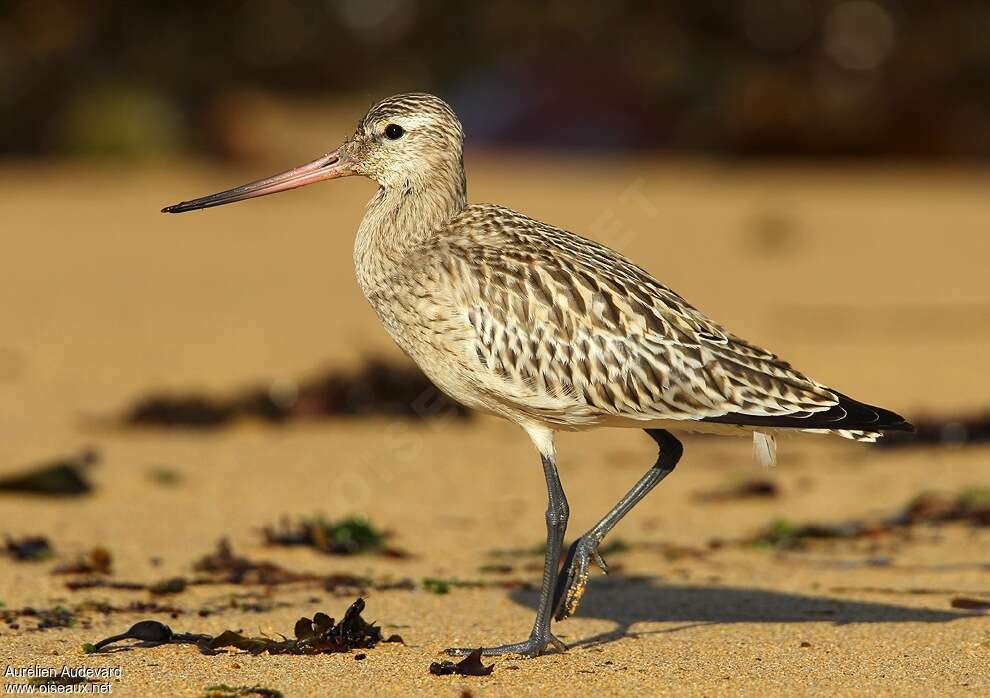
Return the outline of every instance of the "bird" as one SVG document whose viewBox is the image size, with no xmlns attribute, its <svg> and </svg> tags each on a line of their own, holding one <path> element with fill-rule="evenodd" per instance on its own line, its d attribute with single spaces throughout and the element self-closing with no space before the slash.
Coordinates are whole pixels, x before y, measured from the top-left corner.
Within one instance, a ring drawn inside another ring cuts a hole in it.
<svg viewBox="0 0 990 698">
<path fill-rule="evenodd" d="M 749 436 L 758 461 L 771 465 L 776 459 L 776 434 L 797 431 L 826 433 L 869 443 L 892 431 L 912 431 L 912 426 L 897 413 L 856 400 L 801 373 L 779 357 L 729 332 L 628 258 L 606 246 L 499 205 L 468 203 L 463 159 L 464 131 L 455 112 L 443 99 L 425 92 L 391 96 L 374 104 L 339 147 L 300 167 L 222 192 L 168 206 L 164 213 L 179 213 L 223 205 L 344 176 L 360 175 L 378 184 L 356 233 L 353 255 L 358 285 L 390 335 L 441 391 L 469 408 L 514 422 L 527 433 L 539 455 L 547 488 L 545 560 L 534 625 L 525 640 L 482 648 L 485 655 L 518 654 L 530 657 L 567 650 L 550 625 L 574 614 L 584 593 L 591 563 L 608 572 L 598 550 L 603 539 L 630 510 L 676 468 L 684 449 L 674 433 L 694 432 Z M 658 446 L 657 460 L 610 511 L 562 552 L 570 510 L 557 469 L 555 434 L 599 428 L 642 428 Z M 464 655 L 476 648 L 449 648 L 448 654 Z"/>
</svg>

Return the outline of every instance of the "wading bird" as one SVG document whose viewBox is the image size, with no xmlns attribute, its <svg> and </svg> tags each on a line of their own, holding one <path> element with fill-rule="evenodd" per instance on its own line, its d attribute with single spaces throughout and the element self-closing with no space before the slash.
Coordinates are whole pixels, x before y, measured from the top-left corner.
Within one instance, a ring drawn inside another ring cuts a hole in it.
<svg viewBox="0 0 990 698">
<path fill-rule="evenodd" d="M 794 430 L 830 433 L 869 442 L 892 430 L 911 430 L 910 424 L 893 412 L 858 402 L 803 375 L 776 356 L 726 331 L 630 260 L 603 245 L 496 205 L 467 203 L 462 154 L 464 133 L 456 115 L 443 100 L 428 94 L 403 94 L 380 101 L 361 119 L 354 134 L 337 149 L 301 167 L 230 190 L 167 207 L 164 212 L 177 213 L 226 204 L 343 176 L 362 175 L 379 184 L 355 236 L 354 259 L 358 284 L 394 340 L 444 393 L 469 407 L 508 419 L 525 429 L 540 454 L 548 492 L 546 557 L 535 623 L 527 640 L 483 649 L 486 654 L 518 653 L 533 656 L 566 646 L 551 633 L 551 618 L 564 619 L 575 611 L 585 589 L 590 561 L 606 569 L 597 549 L 606 533 L 677 465 L 683 447 L 671 430 L 751 435 L 760 461 L 774 462 L 776 432 Z M 572 543 L 561 566 L 560 557 L 569 511 L 555 462 L 554 433 L 602 427 L 642 428 L 659 446 L 658 460 L 596 525 Z"/>
</svg>

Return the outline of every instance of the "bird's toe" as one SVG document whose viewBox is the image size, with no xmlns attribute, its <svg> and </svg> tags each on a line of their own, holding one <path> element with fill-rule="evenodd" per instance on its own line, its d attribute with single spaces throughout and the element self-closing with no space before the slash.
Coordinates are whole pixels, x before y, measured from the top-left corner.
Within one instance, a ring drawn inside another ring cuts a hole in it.
<svg viewBox="0 0 990 698">
<path fill-rule="evenodd" d="M 563 642 L 551 633 L 547 633 L 545 638 L 538 635 L 532 635 L 525 641 L 481 648 L 481 654 L 485 656 L 493 656 L 511 654 L 516 654 L 528 657 L 534 657 L 547 654 L 552 650 L 563 653 L 567 648 Z M 480 648 L 473 648 L 449 648 L 443 651 L 450 656 L 466 656 Z"/>
<path fill-rule="evenodd" d="M 598 540 L 583 536 L 572 544 L 559 574 L 556 586 L 554 602 L 555 616 L 556 620 L 563 620 L 574 614 L 585 592 L 589 574 L 589 564 L 592 560 L 607 574 L 607 565 L 598 552 Z"/>
</svg>

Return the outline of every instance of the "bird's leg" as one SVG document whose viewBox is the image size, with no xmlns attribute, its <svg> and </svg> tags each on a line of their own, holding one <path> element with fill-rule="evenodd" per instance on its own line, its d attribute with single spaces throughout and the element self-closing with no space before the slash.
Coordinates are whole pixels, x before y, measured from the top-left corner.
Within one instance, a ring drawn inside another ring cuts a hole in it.
<svg viewBox="0 0 990 698">
<path fill-rule="evenodd" d="M 547 537 L 543 577 L 535 622 L 529 638 L 525 641 L 481 649 L 483 655 L 520 654 L 532 657 L 545 654 L 550 646 L 559 651 L 565 651 L 567 646 L 550 632 L 550 625 L 553 614 L 553 602 L 554 586 L 560 560 L 560 555 L 569 515 L 569 507 L 558 474 L 553 454 L 542 456 L 544 472 L 548 490 L 548 505 L 546 513 Z M 450 655 L 464 655 L 477 648 L 452 648 L 445 651 Z"/>
<path fill-rule="evenodd" d="M 599 544 L 607 533 L 643 498 L 674 469 L 683 452 L 682 444 L 668 431 L 657 429 L 645 429 L 647 433 L 656 441 L 659 447 L 658 459 L 650 469 L 593 528 L 576 540 L 570 547 L 557 580 L 554 596 L 553 607 L 556 620 L 563 620 L 575 612 L 584 593 L 588 577 L 589 562 L 593 560 L 607 574 L 607 566 L 598 551 Z"/>
</svg>

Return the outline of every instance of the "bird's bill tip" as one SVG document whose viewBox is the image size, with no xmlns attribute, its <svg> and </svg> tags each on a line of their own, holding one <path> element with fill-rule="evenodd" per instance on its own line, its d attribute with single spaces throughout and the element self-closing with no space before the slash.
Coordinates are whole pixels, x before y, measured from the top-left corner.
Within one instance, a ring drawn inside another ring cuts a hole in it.
<svg viewBox="0 0 990 698">
<path fill-rule="evenodd" d="M 285 191 L 328 179 L 336 178 L 355 174 L 339 149 L 302 166 L 253 182 L 221 192 L 167 206 L 161 209 L 161 213 L 180 213 L 217 206 Z"/>
</svg>

